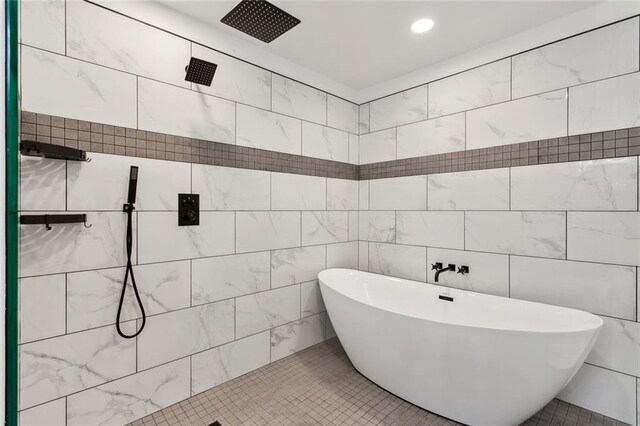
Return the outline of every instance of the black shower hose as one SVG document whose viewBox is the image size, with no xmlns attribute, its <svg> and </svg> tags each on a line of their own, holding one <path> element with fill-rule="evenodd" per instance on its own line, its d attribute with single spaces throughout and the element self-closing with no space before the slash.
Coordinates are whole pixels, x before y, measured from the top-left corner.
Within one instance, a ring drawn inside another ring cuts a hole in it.
<svg viewBox="0 0 640 426">
<path fill-rule="evenodd" d="M 117 313 L 116 328 L 118 333 L 121 337 L 129 339 L 138 336 L 142 331 L 146 322 L 146 316 L 143 305 L 140 298 L 135 279 L 132 266 L 132 244 L 133 240 L 132 231 L 132 215 L 134 208 L 133 204 L 129 203 L 124 205 L 124 211 L 128 214 L 128 219 L 126 237 L 127 265 L 120 299 Z M 131 277 L 131 281 L 135 296 L 141 312 L 142 318 L 142 323 L 139 329 L 134 334 L 128 335 L 123 332 L 120 326 L 120 319 L 126 291 L 128 279 L 129 275 Z"/>
</svg>

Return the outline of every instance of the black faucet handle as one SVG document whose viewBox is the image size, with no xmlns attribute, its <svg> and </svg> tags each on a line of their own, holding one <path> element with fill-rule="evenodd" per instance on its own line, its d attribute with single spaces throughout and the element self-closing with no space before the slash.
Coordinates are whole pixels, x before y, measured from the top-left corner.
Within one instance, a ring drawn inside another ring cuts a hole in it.
<svg viewBox="0 0 640 426">
<path fill-rule="evenodd" d="M 457 271 L 457 274 L 461 274 L 464 275 L 469 273 L 469 267 L 464 265 L 463 265 L 459 267 Z"/>
<path fill-rule="evenodd" d="M 441 262 L 437 262 L 431 265 L 431 270 L 436 270 L 441 269 L 443 268 L 443 264 Z"/>
</svg>

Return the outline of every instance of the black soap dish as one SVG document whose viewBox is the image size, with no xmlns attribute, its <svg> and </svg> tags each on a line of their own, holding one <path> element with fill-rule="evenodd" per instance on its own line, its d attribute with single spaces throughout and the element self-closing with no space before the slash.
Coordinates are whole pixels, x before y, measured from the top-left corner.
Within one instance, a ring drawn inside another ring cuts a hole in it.
<svg viewBox="0 0 640 426">
<path fill-rule="evenodd" d="M 20 143 L 20 151 L 22 155 L 34 157 L 39 157 L 51 159 L 55 159 L 77 161 L 82 161 L 89 162 L 86 151 L 68 147 L 47 143 L 27 140 Z"/>
<path fill-rule="evenodd" d="M 51 224 L 58 224 L 83 223 L 85 228 L 89 228 L 93 225 L 87 223 L 87 214 L 43 214 L 39 215 L 20 215 L 20 225 L 40 225 L 44 224 L 47 230 L 52 230 Z"/>
</svg>

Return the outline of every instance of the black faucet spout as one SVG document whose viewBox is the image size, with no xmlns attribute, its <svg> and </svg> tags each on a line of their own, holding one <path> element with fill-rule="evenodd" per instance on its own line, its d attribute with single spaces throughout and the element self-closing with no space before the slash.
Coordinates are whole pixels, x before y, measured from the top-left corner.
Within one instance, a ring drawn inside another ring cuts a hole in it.
<svg viewBox="0 0 640 426">
<path fill-rule="evenodd" d="M 435 275 L 435 282 L 439 282 L 439 275 L 444 272 L 451 271 L 455 271 L 455 266 L 454 264 L 450 264 L 445 268 L 440 268 L 436 270 Z"/>
</svg>

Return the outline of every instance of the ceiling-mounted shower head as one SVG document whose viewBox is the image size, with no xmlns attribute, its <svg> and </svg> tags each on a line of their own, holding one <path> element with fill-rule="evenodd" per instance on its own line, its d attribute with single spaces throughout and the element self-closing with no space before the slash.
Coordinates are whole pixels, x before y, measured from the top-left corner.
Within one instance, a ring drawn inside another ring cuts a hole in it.
<svg viewBox="0 0 640 426">
<path fill-rule="evenodd" d="M 294 27 L 300 23 L 301 21 L 283 10 L 265 0 L 243 0 L 222 19 L 221 22 L 264 42 L 269 43 Z"/>
<path fill-rule="evenodd" d="M 192 57 L 188 66 L 185 68 L 186 72 L 185 80 L 193 83 L 210 86 L 217 68 L 217 65 L 213 63 Z"/>
</svg>

